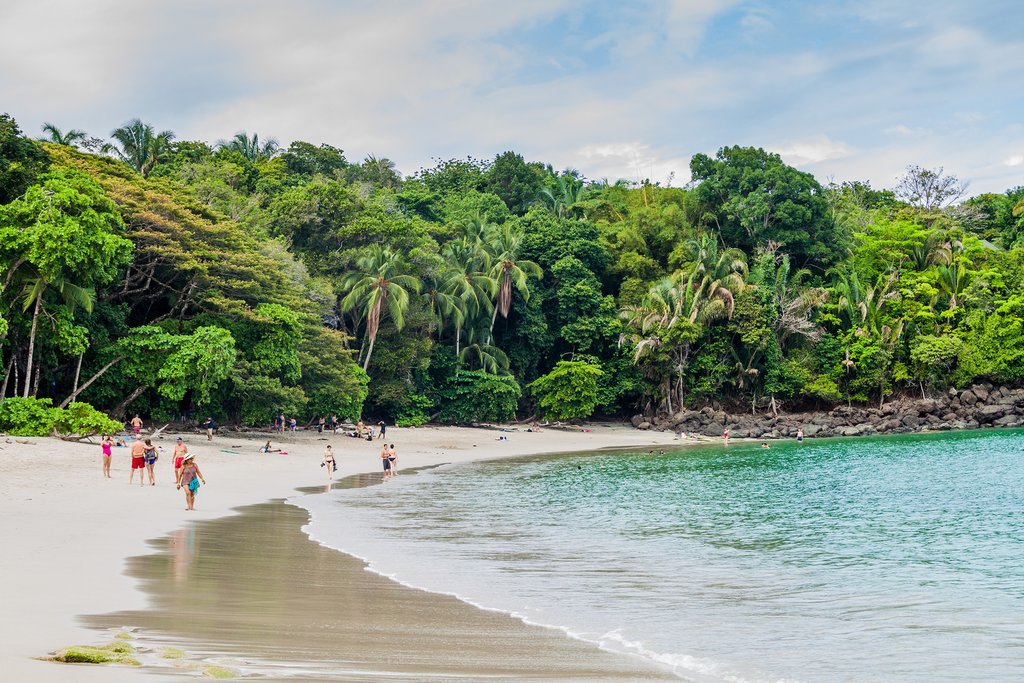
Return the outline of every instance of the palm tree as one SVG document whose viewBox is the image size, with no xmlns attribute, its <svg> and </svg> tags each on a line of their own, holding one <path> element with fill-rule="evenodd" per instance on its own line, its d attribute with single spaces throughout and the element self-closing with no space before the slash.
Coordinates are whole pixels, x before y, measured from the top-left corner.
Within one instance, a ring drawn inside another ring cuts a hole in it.
<svg viewBox="0 0 1024 683">
<path fill-rule="evenodd" d="M 727 307 L 730 318 L 734 303 L 733 293 L 741 291 L 745 285 L 745 278 L 748 271 L 745 254 L 737 249 L 729 249 L 719 250 L 718 240 L 706 234 L 688 242 L 688 247 L 692 259 L 689 266 L 684 266 L 683 272 L 687 272 L 687 279 L 696 291 L 697 297 L 712 300 L 721 300 Z"/>
<path fill-rule="evenodd" d="M 22 297 L 23 311 L 27 312 L 29 308 L 33 308 L 32 322 L 30 331 L 23 397 L 27 398 L 31 391 L 35 344 L 40 314 L 44 311 L 44 297 L 49 288 L 60 294 L 66 306 L 72 311 L 78 306 L 82 306 L 86 311 L 91 313 L 95 299 L 94 289 L 81 287 L 61 277 L 51 279 L 39 274 L 24 281 Z"/>
<path fill-rule="evenodd" d="M 921 272 L 934 265 L 947 265 L 951 263 L 953 258 L 952 242 L 944 242 L 941 234 L 936 231 L 928 234 L 920 243 L 913 246 L 910 253 L 911 259 L 917 271 Z"/>
<path fill-rule="evenodd" d="M 252 163 L 272 158 L 280 152 L 280 143 L 274 138 L 269 138 L 261 143 L 258 134 L 254 134 L 250 137 L 245 130 L 238 133 L 229 141 L 220 140 L 217 144 L 218 148 L 238 152 Z"/>
<path fill-rule="evenodd" d="M 66 132 L 62 132 L 58 127 L 51 123 L 47 122 L 42 126 L 42 130 L 49 135 L 40 139 L 46 141 L 66 146 L 77 148 L 79 146 L 75 143 L 84 142 L 87 138 L 87 134 L 83 131 L 79 129 L 72 129 Z"/>
<path fill-rule="evenodd" d="M 460 363 L 473 369 L 477 367 L 485 373 L 494 374 L 507 374 L 510 363 L 508 357 L 501 349 L 489 344 L 480 344 L 474 341 L 471 332 L 470 342 L 458 355 Z"/>
<path fill-rule="evenodd" d="M 451 321 L 457 329 L 463 324 L 465 316 L 465 303 L 446 286 L 452 275 L 451 269 L 440 272 L 435 272 L 429 277 L 424 289 L 424 293 L 428 301 L 437 331 L 439 341 L 448 322 Z"/>
<path fill-rule="evenodd" d="M 499 312 L 503 318 L 507 318 L 512 303 L 513 287 L 518 291 L 525 301 L 529 300 L 528 276 L 542 277 L 543 272 L 539 265 L 529 260 L 519 259 L 524 237 L 524 231 L 514 229 L 508 224 L 492 228 L 488 233 L 485 247 L 492 260 L 490 275 L 498 282 L 498 291 L 489 331 L 488 344 L 493 336 L 493 327 Z"/>
<path fill-rule="evenodd" d="M 939 288 L 949 296 L 949 310 L 955 309 L 970 279 L 960 263 L 954 262 L 950 265 L 939 265 L 937 268 Z"/>
<path fill-rule="evenodd" d="M 379 158 L 373 155 L 368 155 L 361 165 L 361 178 L 380 187 L 395 188 L 401 183 L 401 175 L 397 170 L 395 162 L 389 159 L 383 157 Z"/>
<path fill-rule="evenodd" d="M 560 217 L 565 216 L 580 199 L 584 189 L 584 184 L 579 178 L 578 172 L 572 169 L 568 169 L 561 175 L 555 176 L 555 187 L 545 186 L 541 191 L 541 201 L 546 206 L 556 215 Z"/>
<path fill-rule="evenodd" d="M 814 311 L 827 300 L 827 292 L 824 288 L 804 286 L 804 282 L 812 274 L 806 269 L 792 271 L 788 255 L 783 254 L 774 275 L 773 297 L 776 310 L 775 329 L 781 350 L 785 349 L 790 338 L 795 336 L 813 340 L 818 339 L 822 332 L 821 328 L 810 319 Z"/>
<path fill-rule="evenodd" d="M 669 412 L 673 412 L 672 395 L 676 394 L 680 406 L 684 397 L 684 375 L 692 343 L 699 338 L 701 327 L 723 317 L 732 317 L 734 294 L 743 287 L 742 279 L 723 277 L 716 279 L 719 284 L 712 286 L 708 282 L 714 282 L 702 268 L 694 267 L 687 271 L 680 271 L 655 283 L 639 305 L 623 309 L 621 316 L 634 331 L 625 337 L 634 344 L 634 364 L 646 357 L 667 350 L 672 367 L 676 374 L 676 388 L 671 388 L 671 375 L 664 377 L 664 392 Z"/>
<path fill-rule="evenodd" d="M 157 134 L 151 125 L 144 123 L 137 117 L 111 133 L 111 137 L 119 143 L 119 147 L 109 143 L 103 146 L 102 151 L 113 153 L 131 166 L 145 178 L 153 168 L 169 150 L 170 144 L 176 135 L 170 131 L 163 131 Z"/>
<path fill-rule="evenodd" d="M 388 247 L 373 245 L 355 261 L 357 270 L 347 274 L 342 283 L 342 289 L 349 291 L 341 302 L 342 310 L 346 312 L 359 308 L 361 317 L 366 319 L 366 334 L 369 344 L 363 365 L 364 372 L 368 368 L 380 323 L 385 311 L 389 314 L 397 329 L 401 330 L 404 325 L 404 317 L 409 305 L 409 292 L 420 292 L 420 282 L 413 276 L 402 274 L 405 266 L 400 255 Z"/>
<path fill-rule="evenodd" d="M 444 255 L 450 266 L 448 277 L 442 285 L 440 289 L 458 299 L 462 312 L 461 320 L 456 321 L 456 356 L 461 352 L 461 335 L 464 325 L 477 320 L 484 315 L 491 316 L 493 309 L 493 300 L 497 293 L 498 287 L 497 280 L 487 274 L 489 267 L 489 257 L 479 244 L 474 244 L 471 238 L 465 237 L 461 240 L 448 243 L 444 250 Z"/>
</svg>

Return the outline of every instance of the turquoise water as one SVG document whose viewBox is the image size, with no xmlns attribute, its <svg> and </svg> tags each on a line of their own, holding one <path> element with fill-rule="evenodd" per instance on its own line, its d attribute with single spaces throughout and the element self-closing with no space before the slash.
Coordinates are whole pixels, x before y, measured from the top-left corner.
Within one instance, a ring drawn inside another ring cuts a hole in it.
<svg viewBox="0 0 1024 683">
<path fill-rule="evenodd" d="M 374 570 L 414 586 L 457 595 L 482 607 L 498 609 L 616 650 L 654 659 L 686 678 L 711 681 L 1024 681 L 1024 433 L 1017 431 L 782 443 L 767 451 L 754 444 L 692 448 L 663 454 L 609 453 L 459 465 L 401 477 L 385 485 L 303 498 L 313 515 L 307 531 L 322 543 L 367 559 Z"/>
</svg>

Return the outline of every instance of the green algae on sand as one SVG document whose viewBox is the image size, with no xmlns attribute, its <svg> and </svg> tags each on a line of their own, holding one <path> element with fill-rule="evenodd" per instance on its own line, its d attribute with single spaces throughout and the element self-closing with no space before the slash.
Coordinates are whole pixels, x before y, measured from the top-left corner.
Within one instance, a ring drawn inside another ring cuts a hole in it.
<svg viewBox="0 0 1024 683">
<path fill-rule="evenodd" d="M 139 666 L 140 662 L 132 656 L 135 652 L 135 648 L 122 641 L 116 641 L 103 646 L 71 646 L 58 651 L 49 657 L 43 658 L 52 661 L 67 663 L 108 664 L 121 664 L 135 666 Z"/>
</svg>

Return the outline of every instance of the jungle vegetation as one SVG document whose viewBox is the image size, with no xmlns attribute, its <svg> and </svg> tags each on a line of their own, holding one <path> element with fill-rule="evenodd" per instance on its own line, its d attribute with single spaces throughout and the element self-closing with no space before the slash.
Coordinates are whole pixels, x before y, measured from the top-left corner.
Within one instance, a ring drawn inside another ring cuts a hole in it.
<svg viewBox="0 0 1024 683">
<path fill-rule="evenodd" d="M 163 420 L 188 415 L 264 425 L 279 411 L 305 418 L 334 414 L 350 420 L 364 414 L 408 424 L 502 420 L 538 415 L 558 419 L 677 410 L 717 403 L 735 410 L 766 411 L 882 401 L 896 393 L 926 394 L 981 380 L 1018 384 L 1024 376 L 1024 187 L 970 197 L 953 174 L 913 166 L 888 190 L 857 182 L 825 185 L 760 148 L 731 147 L 693 157 L 687 187 L 595 180 L 506 152 L 491 159 L 449 159 L 405 176 L 384 156 L 352 161 L 337 147 L 300 141 L 286 145 L 244 131 L 214 144 L 184 140 L 135 118 L 102 139 L 47 124 L 36 141 L 3 114 L 0 127 L 0 399 L 47 399 L 60 408 L 86 401 L 119 419 L 129 411 Z"/>
</svg>

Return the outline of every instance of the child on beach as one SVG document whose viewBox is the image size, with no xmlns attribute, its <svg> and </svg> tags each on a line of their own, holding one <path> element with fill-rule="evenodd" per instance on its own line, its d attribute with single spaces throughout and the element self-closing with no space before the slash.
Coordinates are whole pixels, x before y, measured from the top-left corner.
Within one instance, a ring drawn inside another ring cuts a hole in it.
<svg viewBox="0 0 1024 683">
<path fill-rule="evenodd" d="M 140 478 L 140 486 L 144 484 L 145 453 L 146 447 L 144 443 L 137 436 L 131 447 L 131 466 L 130 483 L 132 485 L 134 476 L 136 470 L 139 470 Z"/>
<path fill-rule="evenodd" d="M 329 480 L 333 478 L 333 472 L 336 471 L 336 463 L 331 445 L 329 443 L 326 447 L 321 467 L 326 467 Z"/>
<path fill-rule="evenodd" d="M 102 461 L 103 473 L 105 478 L 109 479 L 111 478 L 110 471 L 112 455 L 113 441 L 109 435 L 103 435 L 101 443 Z"/>
<path fill-rule="evenodd" d="M 144 451 L 144 460 L 151 485 L 155 485 L 155 474 L 154 470 L 155 464 L 159 456 L 158 455 L 157 447 L 152 444 L 151 439 L 147 438 L 144 442 L 145 446 Z"/>
<path fill-rule="evenodd" d="M 269 440 L 268 440 L 263 447 L 262 446 L 259 450 L 260 453 L 278 453 L 282 452 L 281 449 L 273 449 Z"/>
<path fill-rule="evenodd" d="M 199 488 L 200 480 L 204 486 L 207 483 L 195 461 L 195 456 L 190 453 L 184 457 L 183 466 L 179 474 L 177 481 L 177 489 L 181 490 L 184 481 L 185 488 L 186 510 L 190 511 L 194 510 L 195 496 Z"/>
</svg>

